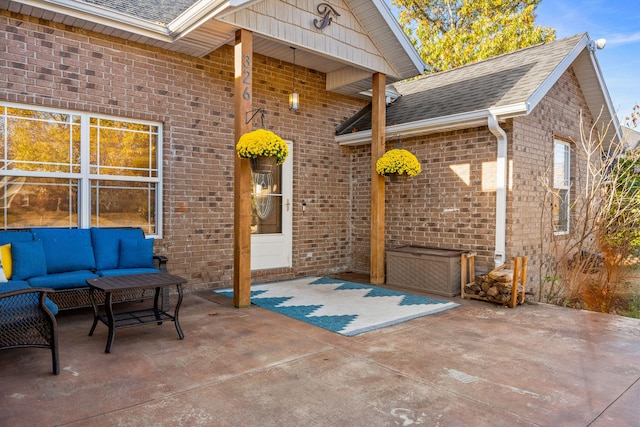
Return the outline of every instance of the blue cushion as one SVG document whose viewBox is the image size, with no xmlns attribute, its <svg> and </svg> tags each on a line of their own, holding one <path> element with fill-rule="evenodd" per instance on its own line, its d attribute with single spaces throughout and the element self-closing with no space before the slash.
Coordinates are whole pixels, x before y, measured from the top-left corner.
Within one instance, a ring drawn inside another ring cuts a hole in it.
<svg viewBox="0 0 640 427">
<path fill-rule="evenodd" d="M 54 316 L 58 314 L 58 306 L 52 301 L 48 298 L 45 298 L 45 305 L 51 312 Z"/>
<path fill-rule="evenodd" d="M 104 270 L 98 271 L 97 274 L 103 277 L 110 276 L 137 274 L 160 273 L 160 270 L 153 268 L 121 268 L 123 269 L 118 269 Z"/>
<path fill-rule="evenodd" d="M 99 276 L 91 271 L 87 270 L 76 270 L 78 271 L 50 274 L 36 277 L 32 277 L 27 281 L 33 287 L 39 287 L 50 288 L 55 290 L 68 289 L 88 286 L 85 279 L 97 278 Z"/>
<path fill-rule="evenodd" d="M 17 241 L 32 241 L 33 239 L 32 233 L 27 231 L 0 231 L 0 246 L 10 243 L 13 243 Z"/>
<path fill-rule="evenodd" d="M 97 270 L 108 270 L 118 268 L 120 256 L 120 240 L 125 239 L 144 239 L 144 234 L 141 228 L 92 228 L 90 229 Z"/>
<path fill-rule="evenodd" d="M 153 255 L 153 247 L 154 239 L 124 239 L 120 241 L 120 255 L 118 268 L 154 268 Z"/>
<path fill-rule="evenodd" d="M 16 241 L 11 245 L 13 268 L 13 273 L 12 278 L 15 280 L 22 280 L 37 276 L 42 276 L 47 274 L 47 267 L 44 249 L 41 241 L 34 241 L 22 242 Z"/>
<path fill-rule="evenodd" d="M 48 298 L 45 298 L 45 305 L 51 312 L 54 316 L 58 314 L 58 306 L 52 301 Z"/>
<path fill-rule="evenodd" d="M 0 285 L 0 293 L 3 292 L 7 292 L 24 289 L 31 288 L 28 283 L 27 281 L 19 280 L 10 280 L 10 281 L 2 283 L 2 285 Z"/>
<path fill-rule="evenodd" d="M 26 281 L 16 280 L 11 280 L 11 281 L 4 283 L 0 287 L 0 296 L 2 292 L 7 292 L 26 289 L 32 289 Z M 54 303 L 48 298 L 45 298 L 45 306 L 51 311 L 53 315 L 57 315 L 58 311 L 58 306 Z M 4 301 L 0 298 L 0 312 L 2 309 L 2 305 Z"/>
<path fill-rule="evenodd" d="M 91 235 L 89 229 L 49 228 L 31 228 L 35 240 L 39 240 L 43 242 L 44 251 L 47 264 L 47 274 L 57 273 L 68 272 L 78 270 L 88 270 L 96 268 L 94 255 L 91 240 Z"/>
</svg>

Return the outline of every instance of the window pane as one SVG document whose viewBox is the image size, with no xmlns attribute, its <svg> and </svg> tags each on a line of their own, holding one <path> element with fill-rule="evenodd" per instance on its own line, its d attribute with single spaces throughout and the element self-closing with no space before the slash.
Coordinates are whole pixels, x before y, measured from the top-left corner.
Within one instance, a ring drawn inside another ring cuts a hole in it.
<svg viewBox="0 0 640 427">
<path fill-rule="evenodd" d="M 568 231 L 568 217 L 569 219 L 568 198 L 569 194 L 568 190 L 556 190 L 553 195 L 553 221 L 554 231 L 559 232 Z"/>
<path fill-rule="evenodd" d="M 92 118 L 90 134 L 90 153 L 91 173 L 115 176 L 134 176 L 157 177 L 156 153 L 158 141 L 158 127 L 141 124 L 102 119 Z"/>
<path fill-rule="evenodd" d="M 158 159 L 161 141 L 160 126 L 156 124 L 131 123 L 123 119 L 98 118 L 67 111 L 55 112 L 33 107 L 22 108 L 6 104 L 0 106 L 0 194 L 2 198 L 4 228 L 39 226 L 68 226 L 122 225 L 142 227 L 147 233 L 157 234 L 160 213 L 155 210 L 160 182 Z M 113 176 L 131 177 L 154 182 L 117 182 L 106 179 Z M 89 188 L 91 200 L 82 202 L 80 188 Z M 81 218 L 91 218 L 89 224 L 80 224 Z M 67 175 L 58 180 L 62 173 L 72 174 L 73 180 Z M 80 139 L 85 135 L 89 137 L 88 142 Z M 90 212 L 79 211 L 88 206 Z M 86 152 L 79 151 L 87 146 Z"/>
<path fill-rule="evenodd" d="M 271 234 L 282 233 L 282 191 L 281 187 L 282 173 L 282 165 L 275 167 L 272 174 L 253 173 L 252 200 L 252 234 Z"/>
<path fill-rule="evenodd" d="M 78 225 L 77 213 L 78 199 L 78 180 L 43 178 L 9 177 L 5 176 L 0 179 L 0 194 L 2 198 L 4 228 L 41 227 L 55 226 L 66 227 L 73 227 Z"/>
<path fill-rule="evenodd" d="M 79 173 L 80 168 L 80 116 L 60 113 L 12 108 L 7 108 L 3 132 L 6 137 L 6 152 L 3 146 L 2 167 L 7 170 L 43 171 L 50 172 Z"/>
<path fill-rule="evenodd" d="M 554 159 L 554 188 L 569 187 L 569 146 L 563 143 L 555 142 Z"/>
<path fill-rule="evenodd" d="M 98 227 L 112 227 L 116 226 L 141 227 L 147 233 L 155 234 L 156 230 L 155 217 L 156 195 L 156 183 L 145 183 L 101 180 L 91 182 L 91 225 Z"/>
</svg>

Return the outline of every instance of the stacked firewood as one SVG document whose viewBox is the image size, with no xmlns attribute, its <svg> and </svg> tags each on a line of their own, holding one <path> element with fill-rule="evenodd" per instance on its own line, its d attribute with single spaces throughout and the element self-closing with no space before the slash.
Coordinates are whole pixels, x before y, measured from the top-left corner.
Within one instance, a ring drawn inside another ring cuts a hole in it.
<svg viewBox="0 0 640 427">
<path fill-rule="evenodd" d="M 465 295 L 471 297 L 476 297 L 496 302 L 505 303 L 512 301 L 513 275 L 513 271 L 502 266 L 486 274 L 475 276 L 475 281 L 465 285 L 464 290 Z M 518 284 L 517 294 L 522 293 L 522 285 Z"/>
<path fill-rule="evenodd" d="M 527 256 L 516 257 L 512 258 L 513 264 L 513 269 L 507 269 L 505 264 L 483 275 L 475 276 L 475 252 L 461 254 L 461 297 L 476 299 L 498 303 L 514 308 L 519 304 L 523 304 L 525 300 L 525 293 L 527 270 Z"/>
</svg>

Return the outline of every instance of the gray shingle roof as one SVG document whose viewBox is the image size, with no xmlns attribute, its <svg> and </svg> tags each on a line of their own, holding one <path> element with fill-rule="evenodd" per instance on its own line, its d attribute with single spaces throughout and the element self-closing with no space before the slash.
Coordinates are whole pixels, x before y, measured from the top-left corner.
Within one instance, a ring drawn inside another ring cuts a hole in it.
<svg viewBox="0 0 640 427">
<path fill-rule="evenodd" d="M 132 16 L 142 20 L 158 24 L 168 24 L 198 1 L 196 0 L 75 0 L 78 2 L 92 5 Z"/>
<path fill-rule="evenodd" d="M 417 79 L 396 83 L 392 86 L 401 96 L 392 104 L 387 107 L 386 122 L 388 126 L 396 125 L 507 106 L 526 102 L 545 81 L 584 36 L 583 33 L 574 36 L 544 44 L 540 44 L 479 62 L 443 72 L 424 76 Z M 371 129 L 371 108 L 368 106 L 338 127 L 336 133 L 341 136 L 352 132 Z"/>
</svg>

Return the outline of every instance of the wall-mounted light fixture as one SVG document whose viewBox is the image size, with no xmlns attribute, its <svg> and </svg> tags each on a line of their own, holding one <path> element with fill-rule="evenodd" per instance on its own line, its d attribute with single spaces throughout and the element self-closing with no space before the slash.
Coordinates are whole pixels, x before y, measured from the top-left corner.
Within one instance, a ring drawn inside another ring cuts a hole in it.
<svg viewBox="0 0 640 427">
<path fill-rule="evenodd" d="M 606 39 L 602 38 L 601 39 L 593 40 L 590 41 L 588 47 L 591 52 L 595 52 L 597 48 L 599 50 L 604 49 L 604 48 L 606 44 Z"/>
<path fill-rule="evenodd" d="M 290 47 L 293 51 L 293 72 L 292 91 L 289 97 L 289 106 L 290 110 L 298 110 L 299 106 L 299 94 L 295 91 L 296 69 L 296 47 Z"/>
</svg>

